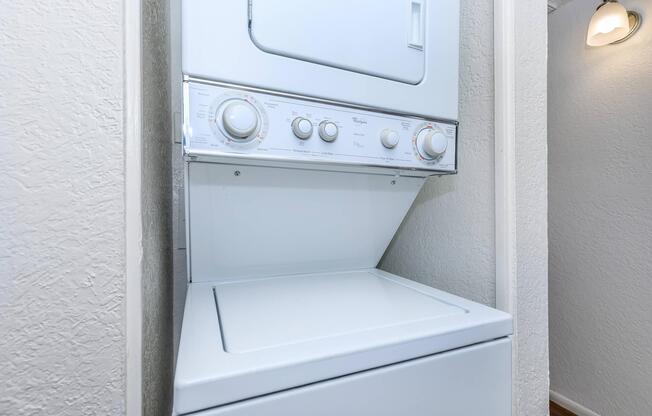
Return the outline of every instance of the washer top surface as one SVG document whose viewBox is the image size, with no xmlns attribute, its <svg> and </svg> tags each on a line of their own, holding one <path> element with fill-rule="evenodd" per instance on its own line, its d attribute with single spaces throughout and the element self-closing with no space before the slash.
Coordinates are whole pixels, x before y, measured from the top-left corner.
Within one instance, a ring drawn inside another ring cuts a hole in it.
<svg viewBox="0 0 652 416">
<path fill-rule="evenodd" d="M 512 333 L 511 316 L 488 307 L 376 269 L 350 271 L 289 275 L 250 279 L 237 278 L 212 282 L 196 282 L 189 284 L 175 376 L 175 412 L 184 414 L 413 359 L 504 337 Z"/>
<path fill-rule="evenodd" d="M 390 328 L 412 323 L 468 313 L 466 309 L 443 301 L 434 296 L 396 282 L 384 276 L 365 271 L 353 271 L 330 274 L 300 275 L 217 284 L 214 288 L 225 352 L 241 353 L 295 344 L 348 334 Z"/>
</svg>

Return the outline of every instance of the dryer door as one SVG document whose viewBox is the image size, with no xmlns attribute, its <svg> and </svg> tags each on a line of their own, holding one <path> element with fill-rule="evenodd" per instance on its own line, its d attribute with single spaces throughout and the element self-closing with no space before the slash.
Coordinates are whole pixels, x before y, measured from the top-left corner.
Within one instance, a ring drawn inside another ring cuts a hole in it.
<svg viewBox="0 0 652 416">
<path fill-rule="evenodd" d="M 187 77 L 318 98 L 443 121 L 457 121 L 458 114 L 459 0 L 182 0 L 182 71 Z"/>
<path fill-rule="evenodd" d="M 253 42 L 263 51 L 279 55 L 406 83 L 417 84 L 424 79 L 425 54 L 424 50 L 425 36 L 425 0 L 384 0 L 380 8 L 377 0 L 335 0 L 310 2 L 309 8 L 304 0 L 251 0 L 250 17 L 250 34 Z"/>
</svg>

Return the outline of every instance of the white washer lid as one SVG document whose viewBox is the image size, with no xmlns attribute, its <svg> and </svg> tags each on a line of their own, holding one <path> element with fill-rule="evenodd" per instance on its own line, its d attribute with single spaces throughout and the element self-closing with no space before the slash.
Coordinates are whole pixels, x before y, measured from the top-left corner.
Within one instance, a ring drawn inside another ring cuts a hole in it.
<svg viewBox="0 0 652 416">
<path fill-rule="evenodd" d="M 505 313 L 376 269 L 344 272 L 285 276 L 215 283 L 193 283 L 189 285 L 175 377 L 175 411 L 181 414 L 217 406 L 253 397 L 470 345 L 510 335 L 512 331 L 511 317 Z"/>
<path fill-rule="evenodd" d="M 218 284 L 214 288 L 222 332 L 222 340 L 226 353 L 243 353 L 278 347 L 286 346 L 359 332 L 390 328 L 420 321 L 468 313 L 461 307 L 446 303 L 426 294 L 371 273 L 355 271 L 327 275 L 313 275 L 302 278 L 292 276 Z"/>
</svg>

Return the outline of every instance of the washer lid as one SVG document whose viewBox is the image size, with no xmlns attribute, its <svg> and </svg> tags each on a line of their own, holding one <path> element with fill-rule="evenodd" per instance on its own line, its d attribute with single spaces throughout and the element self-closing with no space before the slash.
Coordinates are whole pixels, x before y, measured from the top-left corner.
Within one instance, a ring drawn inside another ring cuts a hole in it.
<svg viewBox="0 0 652 416">
<path fill-rule="evenodd" d="M 219 284 L 214 287 L 217 307 L 222 326 L 222 344 L 227 353 L 243 353 L 294 345 L 359 332 L 388 329 L 402 325 L 469 313 L 464 308 L 441 301 L 433 296 L 418 291 L 372 273 L 360 272 L 344 272 L 331 275 L 309 275 L 302 279 L 295 276 L 246 281 L 239 281 Z"/>
<path fill-rule="evenodd" d="M 250 398 L 499 338 L 512 334 L 511 319 L 507 314 L 376 269 L 328 273 L 189 284 L 175 378 L 175 410 L 182 414 Z"/>
<path fill-rule="evenodd" d="M 250 0 L 250 35 L 255 45 L 265 52 L 410 84 L 418 84 L 423 80 L 425 72 L 425 0 L 383 0 L 381 8 L 377 0 L 335 0 L 310 2 L 308 8 L 305 0 Z"/>
</svg>

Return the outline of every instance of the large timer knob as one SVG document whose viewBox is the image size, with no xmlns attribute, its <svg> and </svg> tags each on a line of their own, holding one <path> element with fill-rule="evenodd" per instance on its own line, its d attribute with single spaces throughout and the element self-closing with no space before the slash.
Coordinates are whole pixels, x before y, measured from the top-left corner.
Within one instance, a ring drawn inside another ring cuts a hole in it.
<svg viewBox="0 0 652 416">
<path fill-rule="evenodd" d="M 430 131 L 426 136 L 423 144 L 423 148 L 426 153 L 433 158 L 437 158 L 443 156 L 447 149 L 448 143 L 448 139 L 440 132 L 434 131 Z"/>
<path fill-rule="evenodd" d="M 436 159 L 442 157 L 446 152 L 448 145 L 448 139 L 441 131 L 430 128 L 426 128 L 419 132 L 417 139 L 419 153 L 426 159 Z"/>
<path fill-rule="evenodd" d="M 253 105 L 246 101 L 241 99 L 236 99 L 226 102 L 222 115 L 222 123 L 224 128 L 230 136 L 236 139 L 246 139 L 255 133 L 258 128 L 259 122 L 259 115 Z"/>
</svg>

